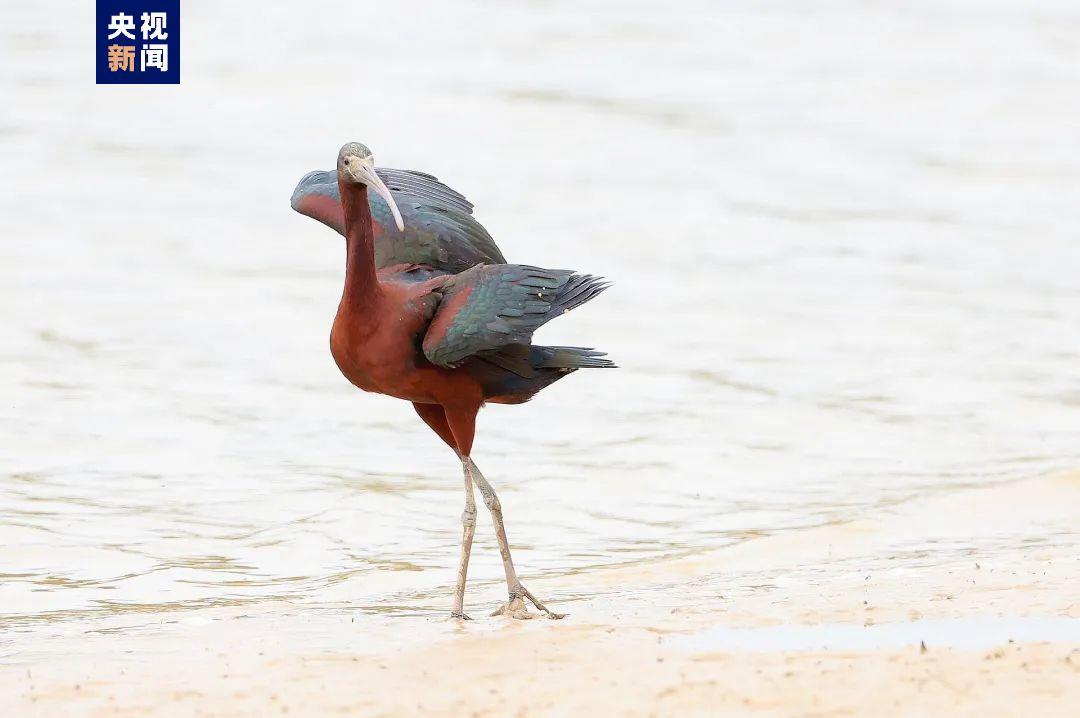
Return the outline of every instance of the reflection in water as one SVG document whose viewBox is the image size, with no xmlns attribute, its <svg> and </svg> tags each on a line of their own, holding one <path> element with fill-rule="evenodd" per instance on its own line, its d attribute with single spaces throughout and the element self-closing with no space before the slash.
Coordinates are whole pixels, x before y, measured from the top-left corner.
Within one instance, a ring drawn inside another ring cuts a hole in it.
<svg viewBox="0 0 1080 718">
<path fill-rule="evenodd" d="M 505 8 L 462 2 L 440 4 L 409 25 L 409 54 L 399 50 L 392 7 L 352 6 L 334 27 L 371 27 L 362 79 L 350 45 L 298 7 L 191 7 L 183 85 L 168 94 L 139 86 L 108 91 L 86 83 L 84 56 L 60 42 L 63 29 L 26 4 L 0 30 L 7 112 L 0 128 L 7 191 L 0 198 L 0 571 L 0 625 L 19 630 L 113 616 L 100 630 L 141 630 L 133 614 L 179 614 L 210 606 L 277 605 L 400 616 L 439 615 L 446 607 L 460 532 L 459 465 L 402 402 L 358 394 L 333 368 L 326 342 L 343 274 L 341 238 L 290 211 L 288 193 L 304 171 L 329 165 L 347 138 L 369 142 L 383 164 L 430 170 L 466 194 L 511 260 L 602 273 L 616 282 L 604 300 L 544 330 L 547 343 L 595 341 L 624 367 L 595 377 L 572 376 L 523 407 L 490 407 L 482 415 L 476 459 L 500 490 L 523 577 L 654 561 L 790 529 L 849 519 L 923 495 L 1007 480 L 1074 463 L 1078 457 L 1076 194 L 1080 160 L 1053 137 L 1075 124 L 1076 47 L 1054 41 L 1054 19 L 1012 22 L 1026 7 L 1018 0 L 972 25 L 938 7 L 842 6 L 821 12 L 809 37 L 802 3 L 725 11 L 712 2 L 620 3 L 588 25 L 564 2 Z M 482 521 L 472 575 L 478 588 L 498 584 L 500 569 L 490 532 Z M 960 543 L 917 554 L 906 560 L 932 561 L 968 547 Z M 215 35 L 240 20 L 251 35 Z M 569 611 L 578 596 L 551 597 Z"/>
</svg>

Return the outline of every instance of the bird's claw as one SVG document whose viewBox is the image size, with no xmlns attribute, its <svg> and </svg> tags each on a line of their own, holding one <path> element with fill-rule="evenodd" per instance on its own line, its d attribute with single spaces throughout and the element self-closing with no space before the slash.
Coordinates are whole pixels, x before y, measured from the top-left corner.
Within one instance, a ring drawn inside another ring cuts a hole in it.
<svg viewBox="0 0 1080 718">
<path fill-rule="evenodd" d="M 457 611 L 451 613 L 450 618 L 452 620 L 461 620 L 468 621 L 473 620 L 463 612 L 455 612 Z"/>
<path fill-rule="evenodd" d="M 533 595 L 533 594 L 523 587 L 521 587 L 521 591 L 528 600 L 549 619 L 554 620 L 558 620 L 563 618 L 568 614 L 559 614 L 554 612 L 549 609 Z"/>
<path fill-rule="evenodd" d="M 506 603 L 502 605 L 491 614 L 493 616 L 498 616 L 502 615 L 511 618 L 519 620 L 529 620 L 534 618 L 534 615 L 529 612 L 521 596 L 515 596 Z"/>
<path fill-rule="evenodd" d="M 524 599 L 527 598 L 547 619 L 556 620 L 564 618 L 566 614 L 559 614 L 550 610 L 524 587 L 520 587 L 520 593 L 512 595 L 509 601 L 490 615 L 495 616 L 501 615 L 520 620 L 528 620 L 537 617 L 529 612 Z"/>
</svg>

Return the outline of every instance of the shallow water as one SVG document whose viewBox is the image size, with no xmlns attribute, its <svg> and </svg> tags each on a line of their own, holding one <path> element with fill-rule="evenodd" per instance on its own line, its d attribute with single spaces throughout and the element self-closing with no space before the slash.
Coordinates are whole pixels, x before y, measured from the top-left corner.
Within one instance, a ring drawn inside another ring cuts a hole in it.
<svg viewBox="0 0 1080 718">
<path fill-rule="evenodd" d="M 97 620 L 120 632 L 201 607 L 286 602 L 316 610 L 435 617 L 447 609 L 460 532 L 461 485 L 457 463 L 402 402 L 358 393 L 337 374 L 326 343 L 344 272 L 341 238 L 288 208 L 293 183 L 308 169 L 330 167 L 342 141 L 362 139 L 384 165 L 429 170 L 466 194 L 510 260 L 603 273 L 616 283 L 601 299 L 542 330 L 540 340 L 606 348 L 623 368 L 570 376 L 524 407 L 490 407 L 481 416 L 475 459 L 500 491 L 523 577 L 682 554 L 795 527 L 845 520 L 916 497 L 1076 465 L 1080 455 L 1079 141 L 1080 11 L 1070 3 L 990 3 L 727 3 L 564 2 L 347 5 L 325 18 L 299 6 L 185 3 L 183 84 L 178 87 L 93 86 L 88 6 L 59 16 L 31 3 L 16 4 L 0 31 L 0 178 L 0 545 L 0 621 L 10 636 L 55 636 Z M 484 519 L 471 575 L 495 592 L 501 567 Z M 934 545 L 929 560 L 947 561 L 969 548 Z M 1074 540 L 1032 529 L 1026 545 Z M 556 596 L 571 611 L 577 596 Z"/>
</svg>

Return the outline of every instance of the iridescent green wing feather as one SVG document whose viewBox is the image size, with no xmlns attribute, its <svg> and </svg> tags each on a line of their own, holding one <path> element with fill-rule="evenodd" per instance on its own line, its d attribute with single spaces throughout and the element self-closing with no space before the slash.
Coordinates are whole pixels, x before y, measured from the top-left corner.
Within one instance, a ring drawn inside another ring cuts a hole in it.
<svg viewBox="0 0 1080 718">
<path fill-rule="evenodd" d="M 580 275 L 568 270 L 553 270 L 524 265 L 499 264 L 478 266 L 447 279 L 439 290 L 440 301 L 423 341 L 423 353 L 434 364 L 449 367 L 456 366 L 470 356 L 490 354 L 512 344 L 529 345 L 535 330 L 548 321 L 595 297 L 608 286 L 602 279 L 588 275 Z"/>
<path fill-rule="evenodd" d="M 504 263 L 505 259 L 490 235 L 472 215 L 473 205 L 464 196 L 426 173 L 388 168 L 377 168 L 377 172 L 390 189 L 397 203 L 405 224 L 405 232 L 398 231 L 388 205 L 373 192 L 368 195 L 376 230 L 376 264 L 380 268 L 401 264 L 422 264 L 455 274 L 480 263 Z M 317 220 L 344 234 L 344 219 L 335 172 L 315 171 L 304 176 L 294 191 L 291 202 L 293 209 Z"/>
</svg>

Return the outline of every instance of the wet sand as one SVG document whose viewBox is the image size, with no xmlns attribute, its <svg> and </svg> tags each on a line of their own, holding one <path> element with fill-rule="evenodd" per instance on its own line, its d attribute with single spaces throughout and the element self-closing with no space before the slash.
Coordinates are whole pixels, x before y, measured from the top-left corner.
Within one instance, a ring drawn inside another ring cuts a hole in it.
<svg viewBox="0 0 1080 718">
<path fill-rule="evenodd" d="M 758 715 L 1066 715 L 1080 703 L 1080 560 L 1071 540 L 1028 548 L 1027 534 L 1073 536 L 1080 497 L 1080 471 L 913 499 L 865 518 L 744 541 L 736 546 L 660 562 L 583 571 L 533 582 L 532 589 L 558 603 L 560 597 L 588 592 L 599 597 L 575 602 L 573 614 L 562 621 L 515 622 L 485 616 L 494 587 L 472 589 L 472 623 L 412 616 L 379 621 L 360 613 L 339 617 L 304 611 L 208 609 L 176 622 L 163 613 L 138 633 L 89 630 L 52 643 L 50 655 L 5 667 L 0 674 L 0 713 L 7 715 L 367 715 L 525 716 L 538 715 L 716 715 L 735 712 Z M 959 552 L 948 549 L 960 539 L 974 548 Z M 977 547 L 994 546 L 987 561 Z M 805 627 L 832 623 L 817 633 Z"/>
</svg>

